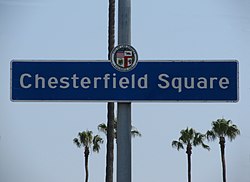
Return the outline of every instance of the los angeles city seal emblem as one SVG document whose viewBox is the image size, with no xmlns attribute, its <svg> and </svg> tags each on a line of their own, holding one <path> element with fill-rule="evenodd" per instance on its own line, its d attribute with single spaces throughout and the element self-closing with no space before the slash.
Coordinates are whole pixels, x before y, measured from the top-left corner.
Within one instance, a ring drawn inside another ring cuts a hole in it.
<svg viewBox="0 0 250 182">
<path fill-rule="evenodd" d="M 111 55 L 111 63 L 113 67 L 119 71 L 123 72 L 127 72 L 132 70 L 136 67 L 138 60 L 138 55 L 136 51 L 132 46 L 128 45 L 118 45 L 112 50 Z"/>
</svg>

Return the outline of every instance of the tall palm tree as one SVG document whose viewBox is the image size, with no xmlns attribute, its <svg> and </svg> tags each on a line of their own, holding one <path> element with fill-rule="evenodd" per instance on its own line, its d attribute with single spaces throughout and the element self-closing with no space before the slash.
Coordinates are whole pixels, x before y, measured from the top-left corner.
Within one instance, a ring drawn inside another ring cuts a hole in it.
<svg viewBox="0 0 250 182">
<path fill-rule="evenodd" d="M 113 182 L 113 173 L 114 149 L 114 102 L 108 102 L 107 105 L 108 114 L 107 115 L 107 144 L 106 163 L 106 179 L 105 177 L 106 182 Z M 114 47 L 115 41 L 115 0 L 109 0 L 109 4 L 108 17 L 109 17 L 108 22 L 108 60 L 110 60 L 110 56 L 111 52 Z"/>
<path fill-rule="evenodd" d="M 104 123 L 102 123 L 98 125 L 98 130 L 102 132 L 107 135 L 107 132 L 108 128 L 106 124 Z M 133 126 L 131 128 L 131 136 L 134 137 L 141 137 L 141 133 Z M 114 138 L 117 139 L 117 120 L 115 117 L 114 124 Z"/>
<path fill-rule="evenodd" d="M 209 146 L 205 144 L 204 143 L 205 138 L 206 140 L 205 135 L 204 135 L 200 133 L 195 131 L 194 129 L 190 128 L 191 129 L 187 128 L 185 130 L 181 130 L 180 133 L 181 135 L 178 140 L 174 140 L 172 143 L 172 147 L 177 148 L 178 152 L 180 149 L 184 149 L 184 146 L 186 146 L 186 151 L 188 162 L 188 182 L 191 182 L 191 162 L 192 146 L 196 146 L 200 145 L 204 148 L 208 150 L 210 150 Z"/>
<path fill-rule="evenodd" d="M 84 148 L 85 166 L 85 170 L 86 174 L 85 182 L 88 182 L 89 174 L 88 165 L 88 161 L 91 148 L 92 147 L 93 152 L 97 152 L 98 153 L 100 149 L 100 144 L 104 143 L 103 142 L 103 140 L 99 135 L 95 135 L 93 138 L 93 132 L 88 130 L 81 132 L 78 133 L 78 138 L 74 138 L 73 141 L 79 148 L 82 147 Z"/>
<path fill-rule="evenodd" d="M 213 141 L 217 138 L 219 139 L 219 141 L 221 152 L 222 171 L 223 178 L 223 182 L 226 182 L 226 170 L 225 151 L 225 147 L 226 137 L 231 141 L 235 139 L 238 136 L 236 135 L 240 135 L 240 131 L 237 127 L 236 125 L 232 124 L 232 122 L 231 120 L 221 119 L 217 119 L 217 120 L 212 122 L 212 129 L 208 131 L 207 131 L 206 135 L 208 140 Z"/>
</svg>

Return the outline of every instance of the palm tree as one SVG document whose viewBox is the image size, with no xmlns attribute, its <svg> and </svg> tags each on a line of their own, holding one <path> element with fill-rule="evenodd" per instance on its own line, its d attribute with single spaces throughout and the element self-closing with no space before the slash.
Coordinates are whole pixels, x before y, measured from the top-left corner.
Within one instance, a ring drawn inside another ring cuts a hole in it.
<svg viewBox="0 0 250 182">
<path fill-rule="evenodd" d="M 240 131 L 237 127 L 236 125 L 232 124 L 232 120 L 218 119 L 217 120 L 212 122 L 212 129 L 208 131 L 207 131 L 206 135 L 208 140 L 213 141 L 217 138 L 219 139 L 219 141 L 221 152 L 222 171 L 223 175 L 223 182 L 226 182 L 226 170 L 225 153 L 225 144 L 226 140 L 225 139 L 226 137 L 231 141 L 235 139 L 237 135 L 240 135 Z"/>
<path fill-rule="evenodd" d="M 184 149 L 184 144 L 186 147 L 186 151 L 188 162 L 188 182 L 191 182 L 191 162 L 192 146 L 196 146 L 200 145 L 204 148 L 208 150 L 210 150 L 209 146 L 205 144 L 204 143 L 205 137 L 206 136 L 200 133 L 195 131 L 194 129 L 190 128 L 191 129 L 187 128 L 185 130 L 181 130 L 180 133 L 181 135 L 178 140 L 174 140 L 172 143 L 172 147 L 177 148 L 178 152 L 180 149 Z"/>
<path fill-rule="evenodd" d="M 106 163 L 106 182 L 113 182 L 113 169 L 114 153 L 113 155 L 114 147 L 114 102 L 108 102 L 107 105 L 108 114 L 107 115 L 107 144 Z M 110 56 L 111 52 L 114 47 L 115 39 L 115 0 L 109 0 L 109 8 L 108 12 L 109 16 L 108 23 L 108 60 L 110 60 Z"/>
<path fill-rule="evenodd" d="M 107 132 L 108 128 L 106 124 L 104 123 L 102 123 L 98 125 L 98 130 L 102 132 L 106 135 L 107 135 Z M 131 128 L 131 136 L 134 137 L 141 137 L 141 133 L 133 126 Z M 114 124 L 114 138 L 117 139 L 117 120 L 115 117 Z"/>
<path fill-rule="evenodd" d="M 108 102 L 107 105 L 108 112 L 107 115 L 107 144 L 106 163 L 106 182 L 113 182 L 113 168 L 114 154 L 113 150 L 114 152 L 114 102 Z"/>
<path fill-rule="evenodd" d="M 93 152 L 97 152 L 98 153 L 100 149 L 100 144 L 104 143 L 103 142 L 103 140 L 99 135 L 95 135 L 93 138 L 93 132 L 88 130 L 81 132 L 78 133 L 78 138 L 74 138 L 73 141 L 77 146 L 78 147 L 84 147 L 85 166 L 85 170 L 86 174 L 85 182 L 88 182 L 89 173 L 88 168 L 88 161 L 91 148 L 92 147 Z"/>
</svg>

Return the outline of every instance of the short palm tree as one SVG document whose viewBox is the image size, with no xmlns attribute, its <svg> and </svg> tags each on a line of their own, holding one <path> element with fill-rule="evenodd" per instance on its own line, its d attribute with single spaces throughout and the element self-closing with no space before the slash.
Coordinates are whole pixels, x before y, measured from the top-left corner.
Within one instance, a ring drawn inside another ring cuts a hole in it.
<svg viewBox="0 0 250 182">
<path fill-rule="evenodd" d="M 204 135 L 200 133 L 195 131 L 194 129 L 190 128 L 191 129 L 187 128 L 185 129 L 180 131 L 181 136 L 180 136 L 178 140 L 174 140 L 172 143 L 172 147 L 177 148 L 178 152 L 180 149 L 184 149 L 184 146 L 186 146 L 186 151 L 188 162 L 188 182 L 191 182 L 191 162 L 192 146 L 196 146 L 200 145 L 204 148 L 208 150 L 210 150 L 209 146 L 205 144 L 204 143 L 205 138 L 206 140 L 205 135 Z"/>
<path fill-rule="evenodd" d="M 93 132 L 88 130 L 85 131 L 81 132 L 78 133 L 78 138 L 74 138 L 73 141 L 79 148 L 82 147 L 84 148 L 85 166 L 85 170 L 86 174 L 85 182 L 88 182 L 89 173 L 88 168 L 88 160 L 91 148 L 93 151 L 98 153 L 100 149 L 100 144 L 104 143 L 103 142 L 103 139 L 98 135 L 93 136 Z"/>
<path fill-rule="evenodd" d="M 141 133 L 133 126 L 131 126 L 131 136 L 134 137 L 141 137 Z M 102 132 L 106 135 L 107 135 L 107 129 L 108 129 L 106 124 L 104 123 L 102 123 L 98 125 L 98 130 Z M 114 138 L 117 139 L 117 120 L 115 117 L 114 124 Z"/>
<path fill-rule="evenodd" d="M 234 140 L 237 136 L 238 135 L 240 135 L 240 131 L 237 127 L 236 125 L 232 124 L 232 122 L 231 120 L 221 119 L 217 119 L 217 120 L 212 122 L 212 129 L 208 131 L 207 131 L 206 135 L 208 140 L 213 141 L 217 138 L 219 139 L 219 141 L 221 152 L 222 171 L 223 175 L 223 182 L 226 182 L 226 170 L 225 153 L 225 142 L 226 142 L 225 138 L 227 137 L 230 141 Z"/>
</svg>

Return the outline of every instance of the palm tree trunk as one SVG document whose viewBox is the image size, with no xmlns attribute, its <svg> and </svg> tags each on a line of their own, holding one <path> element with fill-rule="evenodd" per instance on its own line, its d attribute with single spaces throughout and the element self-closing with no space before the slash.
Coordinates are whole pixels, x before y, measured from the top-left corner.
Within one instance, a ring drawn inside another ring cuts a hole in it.
<svg viewBox="0 0 250 182">
<path fill-rule="evenodd" d="M 191 160 L 192 148 L 191 144 L 188 144 L 187 147 L 187 152 L 186 150 L 188 161 L 188 182 L 191 182 Z"/>
<path fill-rule="evenodd" d="M 86 173 L 85 182 L 88 182 L 89 175 L 88 166 L 88 162 L 89 152 L 89 148 L 87 147 L 85 147 L 84 155 L 85 159 L 85 171 Z"/>
<path fill-rule="evenodd" d="M 107 146 L 106 163 L 106 182 L 113 182 L 113 170 L 114 152 L 114 102 L 108 102 L 108 115 L 107 132 Z"/>
<path fill-rule="evenodd" d="M 220 137 L 220 142 L 219 142 L 221 150 L 221 160 L 222 164 L 223 178 L 223 182 L 226 182 L 226 168 L 225 153 L 225 138 L 224 137 Z"/>
<path fill-rule="evenodd" d="M 109 23 L 108 28 L 108 58 L 110 61 L 110 54 L 113 48 L 114 48 L 115 38 L 115 0 L 109 0 L 109 20 L 108 25 Z"/>
<path fill-rule="evenodd" d="M 107 107 L 108 111 L 107 118 L 108 116 L 107 129 L 107 145 L 106 164 L 106 182 L 113 182 L 113 171 L 114 151 L 114 102 L 108 102 Z M 110 56 L 111 52 L 114 47 L 115 39 L 115 0 L 109 0 L 109 12 L 108 38 L 108 58 L 110 61 Z"/>
</svg>

